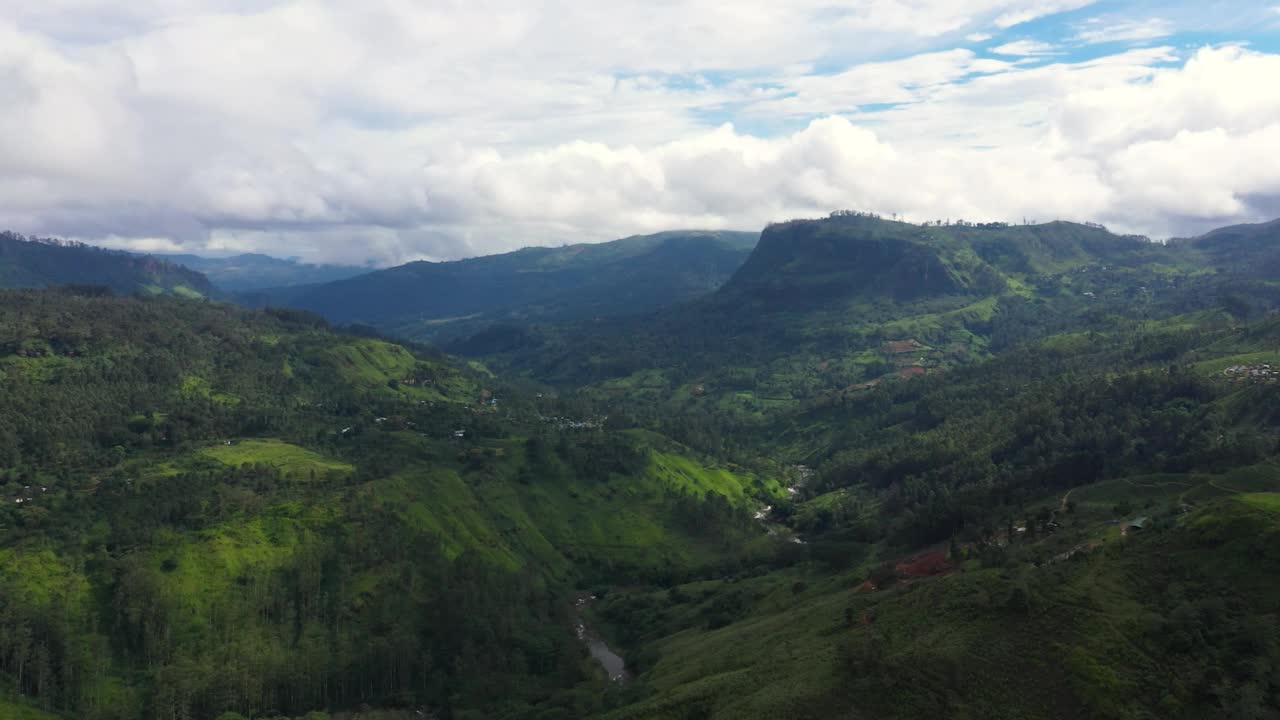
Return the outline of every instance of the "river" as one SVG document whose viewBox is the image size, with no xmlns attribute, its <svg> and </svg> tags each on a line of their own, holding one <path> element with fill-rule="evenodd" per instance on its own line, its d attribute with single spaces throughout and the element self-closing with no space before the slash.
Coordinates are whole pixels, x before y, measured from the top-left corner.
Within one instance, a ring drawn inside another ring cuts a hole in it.
<svg viewBox="0 0 1280 720">
<path fill-rule="evenodd" d="M 772 520 L 773 506 L 766 504 L 757 509 L 753 516 L 765 529 L 769 536 L 799 544 L 807 544 L 800 536 L 792 530 Z M 788 498 L 794 500 L 808 483 L 814 474 L 813 470 L 804 465 L 795 465 L 796 477 L 785 488 Z"/>
<path fill-rule="evenodd" d="M 612 681 L 621 684 L 625 684 L 631 680 L 631 673 L 626 669 L 625 660 L 608 646 L 588 625 L 585 618 L 585 609 L 597 598 L 593 595 L 581 595 L 574 601 L 574 612 L 575 632 L 578 639 L 586 643 L 590 654 L 601 666 Z"/>
</svg>

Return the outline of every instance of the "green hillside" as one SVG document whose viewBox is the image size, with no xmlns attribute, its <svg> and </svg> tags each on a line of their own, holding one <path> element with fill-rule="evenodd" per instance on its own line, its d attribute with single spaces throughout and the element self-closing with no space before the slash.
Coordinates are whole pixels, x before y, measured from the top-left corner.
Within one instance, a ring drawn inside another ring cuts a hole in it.
<svg viewBox="0 0 1280 720">
<path fill-rule="evenodd" d="M 214 289 L 206 277 L 183 266 L 152 257 L 106 250 L 77 243 L 45 239 L 26 238 L 11 232 L 0 232 L 0 288 L 37 288 L 49 286 L 70 285 L 105 287 L 118 294 L 167 294 L 190 298 L 210 297 Z"/>
<path fill-rule="evenodd" d="M 803 578 L 787 585 L 767 577 L 740 581 L 732 588 L 677 588 L 684 602 L 669 605 L 688 618 L 690 605 L 713 604 L 726 597 L 750 597 L 751 610 L 735 623 L 715 630 L 698 625 L 656 643 L 656 661 L 645 678 L 655 691 L 651 699 L 604 716 L 608 718 L 780 718 L 883 717 L 1033 718 L 1256 717 L 1276 701 L 1269 669 L 1280 655 L 1274 624 L 1280 592 L 1263 568 L 1275 560 L 1278 515 L 1269 507 L 1279 495 L 1272 493 L 1209 502 L 1188 514 L 1172 515 L 1165 509 L 1153 528 L 1141 535 L 1104 540 L 1064 561 L 1026 562 L 1048 541 L 1031 541 L 1002 559 L 971 559 L 940 577 L 898 581 L 871 591 L 855 573 L 811 589 Z M 1266 552 L 1262 566 L 1214 559 Z M 641 600 L 643 596 L 618 599 L 614 608 Z"/>
<path fill-rule="evenodd" d="M 794 221 L 770 226 L 741 270 L 717 292 L 698 301 L 640 318 L 514 328 L 447 344 L 454 351 L 480 357 L 493 368 L 567 388 L 582 388 L 604 406 L 624 398 L 628 410 L 667 424 L 666 430 L 696 443 L 690 426 L 731 425 L 730 439 L 779 415 L 840 403 L 883 383 L 948 371 L 999 354 L 1023 342 L 1084 329 L 1107 332 L 1130 323 L 1227 308 L 1236 319 L 1247 320 L 1280 305 L 1280 285 L 1242 270 L 1263 261 L 1237 262 L 1229 252 L 1215 254 L 1204 249 L 1211 237 L 1189 244 L 1158 245 L 1141 238 L 1114 235 L 1097 226 L 1060 222 L 1032 226 L 984 225 L 913 225 L 868 215 L 840 214 L 821 220 Z"/>
<path fill-rule="evenodd" d="M 7 291 L 0 301 L 0 679 L 30 701 L 32 710 L 79 718 L 214 718 L 226 710 L 259 717 L 361 706 L 430 708 L 449 717 L 528 717 L 537 704 L 600 688 L 568 616 L 574 589 L 591 582 L 653 582 L 712 566 L 759 533 L 749 516 L 757 504 L 780 495 L 779 485 L 745 469 L 717 463 L 651 433 L 561 426 L 570 408 L 534 397 L 424 349 L 334 333 L 318 318 L 294 311 L 262 313 L 173 299 L 88 297 L 74 292 Z"/>
<path fill-rule="evenodd" d="M 1058 337 L 952 373 L 881 388 L 843 407 L 812 410 L 804 417 L 810 428 L 829 427 L 814 475 L 794 502 L 776 507 L 774 517 L 802 533 L 806 543 L 784 560 L 686 584 L 614 593 L 595 611 L 639 666 L 650 697 L 604 718 L 738 718 L 923 717 L 1026 718 L 1264 717 L 1280 700 L 1270 669 L 1280 657 L 1275 621 L 1280 593 L 1268 568 L 1280 558 L 1280 415 L 1274 412 L 1280 381 L 1275 375 L 1240 377 L 1203 363 L 1280 343 L 1280 323 L 1272 319 L 1245 328 L 1151 324 L 1068 348 Z"/>
</svg>

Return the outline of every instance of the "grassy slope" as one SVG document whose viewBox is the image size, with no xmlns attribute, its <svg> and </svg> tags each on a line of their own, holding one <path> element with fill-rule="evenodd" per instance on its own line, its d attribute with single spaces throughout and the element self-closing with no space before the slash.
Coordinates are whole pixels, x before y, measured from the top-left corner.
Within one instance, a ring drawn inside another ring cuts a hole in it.
<svg viewBox="0 0 1280 720">
<path fill-rule="evenodd" d="M 370 502 L 387 504 L 413 528 L 437 537 L 451 557 L 471 549 L 506 567 L 517 567 L 534 560 L 564 573 L 572 564 L 566 557 L 595 557 L 607 561 L 652 568 L 666 561 L 682 564 L 711 561 L 716 548 L 690 538 L 670 525 L 665 497 L 671 492 L 695 498 L 715 492 L 746 508 L 759 488 L 771 486 L 755 477 L 708 466 L 687 456 L 641 447 L 648 457 L 643 469 L 630 475 L 611 474 L 607 477 L 580 477 L 563 467 L 531 481 L 519 479 L 527 464 L 522 439 L 488 444 L 491 452 L 484 470 L 466 475 L 457 468 L 423 465 L 408 468 L 391 477 L 373 482 L 362 490 Z"/>
<path fill-rule="evenodd" d="M 349 463 L 326 458 L 312 451 L 274 439 L 245 439 L 230 445 L 217 445 L 202 449 L 199 454 L 230 466 L 239 466 L 243 464 L 264 464 L 278 469 L 288 477 L 303 479 L 314 474 L 321 475 L 331 472 L 341 473 L 350 472 L 354 467 Z"/>
</svg>

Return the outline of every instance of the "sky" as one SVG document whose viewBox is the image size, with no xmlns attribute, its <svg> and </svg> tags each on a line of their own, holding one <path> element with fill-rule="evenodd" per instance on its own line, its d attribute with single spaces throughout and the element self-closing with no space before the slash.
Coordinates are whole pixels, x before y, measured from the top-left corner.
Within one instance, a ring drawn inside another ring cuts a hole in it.
<svg viewBox="0 0 1280 720">
<path fill-rule="evenodd" d="M 1161 239 L 1280 215 L 1280 0 L 787 0 L 308 0 L 288 2 L 233 0 L 0 0 L 0 228 L 142 251 L 223 254 L 252 251 L 312 261 L 385 266 L 417 259 L 442 260 L 683 228 L 759 229 L 769 222 L 851 208 L 921 220 L 1089 221 Z"/>
</svg>

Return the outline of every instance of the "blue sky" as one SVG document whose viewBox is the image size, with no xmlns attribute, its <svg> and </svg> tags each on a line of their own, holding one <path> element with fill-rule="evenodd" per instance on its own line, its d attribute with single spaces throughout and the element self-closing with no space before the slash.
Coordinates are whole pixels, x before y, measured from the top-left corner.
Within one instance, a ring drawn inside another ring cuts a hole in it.
<svg viewBox="0 0 1280 720">
<path fill-rule="evenodd" d="M 0 94 L 8 110 L 0 120 L 0 227 L 136 249 L 218 253 L 252 251 L 324 261 L 382 264 L 483 254 L 527 245 L 590 241 L 681 227 L 754 229 L 775 220 L 852 207 L 920 219 L 1078 219 L 1157 237 L 1192 234 L 1225 224 L 1263 220 L 1280 210 L 1280 171 L 1259 160 L 1280 154 L 1280 1 L 1159 3 L 1142 0 L 698 0 L 583 2 L 572 0 L 364 0 L 59 0 L 41 3 L 0 0 Z"/>
</svg>

